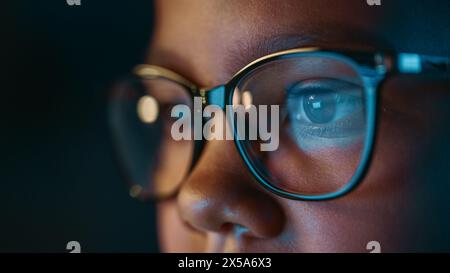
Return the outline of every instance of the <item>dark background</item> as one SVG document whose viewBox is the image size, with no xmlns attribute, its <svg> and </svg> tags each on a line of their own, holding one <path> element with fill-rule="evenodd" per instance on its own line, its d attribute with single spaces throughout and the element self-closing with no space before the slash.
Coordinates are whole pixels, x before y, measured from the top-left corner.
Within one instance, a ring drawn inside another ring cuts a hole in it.
<svg viewBox="0 0 450 273">
<path fill-rule="evenodd" d="M 140 203 L 129 197 L 127 189 L 121 179 L 114 161 L 107 116 L 108 88 L 115 79 L 129 71 L 134 65 L 143 62 L 146 48 L 150 42 L 153 12 L 152 2 L 148 0 L 118 1 L 81 0 L 81 6 L 68 6 L 66 0 L 26 1 L 14 1 L 0 4 L 0 85 L 2 127 L 1 131 L 0 212 L 0 252 L 66 252 L 66 243 L 73 240 L 80 242 L 82 252 L 157 252 L 153 206 Z"/>
</svg>

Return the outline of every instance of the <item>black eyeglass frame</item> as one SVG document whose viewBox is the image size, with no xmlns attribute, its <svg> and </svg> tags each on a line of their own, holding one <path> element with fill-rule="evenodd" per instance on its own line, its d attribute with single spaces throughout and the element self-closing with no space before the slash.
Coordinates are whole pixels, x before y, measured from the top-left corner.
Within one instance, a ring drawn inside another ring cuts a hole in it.
<svg viewBox="0 0 450 273">
<path fill-rule="evenodd" d="M 339 58 L 353 67 L 361 76 L 364 80 L 364 98 L 366 102 L 366 120 L 367 128 L 364 147 L 359 165 L 355 173 L 347 184 L 335 192 L 318 195 L 307 195 L 286 191 L 277 187 L 270 183 L 261 171 L 255 166 L 245 148 L 246 141 L 239 138 L 236 126 L 234 126 L 234 143 L 247 167 L 258 182 L 267 190 L 278 195 L 289 199 L 307 201 L 320 201 L 334 199 L 347 194 L 356 188 L 364 178 L 371 163 L 376 133 L 378 100 L 378 94 L 385 80 L 391 75 L 406 74 L 417 74 L 433 72 L 449 72 L 449 57 L 423 55 L 412 53 L 403 53 L 347 50 L 309 47 L 282 51 L 262 57 L 250 63 L 234 75 L 230 81 L 224 84 L 210 89 L 198 87 L 175 72 L 159 66 L 144 64 L 136 66 L 132 74 L 143 79 L 150 79 L 161 78 L 181 85 L 192 97 L 201 97 L 203 106 L 216 105 L 225 110 L 226 105 L 232 105 L 234 91 L 241 80 L 257 68 L 267 63 L 277 60 L 299 57 L 305 54 L 318 53 Z M 195 165 L 203 150 L 206 140 L 195 140 L 194 151 L 191 166 L 191 170 Z M 131 195 L 142 200 L 148 199 L 149 195 L 142 191 Z M 152 199 L 165 199 L 177 193 L 179 187 L 167 197 L 152 196 Z M 131 190 L 135 184 L 129 180 Z"/>
</svg>

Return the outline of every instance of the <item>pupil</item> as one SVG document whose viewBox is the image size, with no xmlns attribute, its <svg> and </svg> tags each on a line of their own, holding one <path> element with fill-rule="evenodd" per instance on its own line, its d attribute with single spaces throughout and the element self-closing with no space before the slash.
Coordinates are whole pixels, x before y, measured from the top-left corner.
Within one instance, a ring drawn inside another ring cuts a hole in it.
<svg viewBox="0 0 450 273">
<path fill-rule="evenodd" d="M 311 122 L 320 124 L 327 123 L 333 120 L 336 112 L 337 96 L 334 94 L 325 93 L 323 94 L 316 94 L 312 93 L 305 96 L 303 100 L 303 107 L 306 115 Z"/>
</svg>

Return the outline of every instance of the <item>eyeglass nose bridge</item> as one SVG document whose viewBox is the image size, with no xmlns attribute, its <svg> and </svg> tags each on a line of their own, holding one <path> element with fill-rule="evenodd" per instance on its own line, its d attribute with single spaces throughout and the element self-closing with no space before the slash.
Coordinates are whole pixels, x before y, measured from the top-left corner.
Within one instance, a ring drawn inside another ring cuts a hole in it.
<svg viewBox="0 0 450 273">
<path fill-rule="evenodd" d="M 226 85 L 220 85 L 210 89 L 204 88 L 199 88 L 193 93 L 193 97 L 199 96 L 201 98 L 202 106 L 203 107 L 210 105 L 215 105 L 219 107 L 223 110 L 225 110 L 227 98 Z M 194 151 L 193 158 L 191 166 L 191 170 L 193 169 L 201 155 L 204 147 L 207 141 L 203 138 L 200 140 L 194 140 Z"/>
<path fill-rule="evenodd" d="M 224 85 L 220 85 L 209 89 L 203 88 L 199 89 L 198 93 L 202 99 L 202 102 L 204 106 L 209 105 L 215 105 L 219 107 L 223 110 L 225 110 L 225 109 L 227 98 L 226 86 Z"/>
</svg>

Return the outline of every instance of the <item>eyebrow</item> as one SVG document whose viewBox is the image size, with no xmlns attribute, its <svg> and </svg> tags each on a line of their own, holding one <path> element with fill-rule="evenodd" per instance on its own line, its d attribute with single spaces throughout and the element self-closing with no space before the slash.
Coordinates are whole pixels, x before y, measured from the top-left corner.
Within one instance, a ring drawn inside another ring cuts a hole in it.
<svg viewBox="0 0 450 273">
<path fill-rule="evenodd" d="M 272 36 L 265 38 L 249 39 L 233 46 L 227 48 L 223 55 L 224 57 L 224 66 L 223 68 L 230 77 L 246 65 L 259 58 L 269 54 L 284 50 L 308 46 L 317 45 L 319 38 L 311 34 L 305 35 L 295 33 L 297 34 L 289 34 Z M 149 58 L 146 60 L 151 64 L 155 64 L 166 68 L 178 73 L 192 82 L 197 82 L 185 73 L 188 71 L 195 71 L 195 69 L 187 59 L 179 53 L 168 48 L 163 48 L 156 46 L 151 48 Z M 183 67 L 178 66 L 179 62 L 183 64 Z"/>
<path fill-rule="evenodd" d="M 308 46 L 316 46 L 322 43 L 318 36 L 310 34 L 300 34 L 288 34 L 272 36 L 267 38 L 251 39 L 245 41 L 235 46 L 229 47 L 224 54 L 225 58 L 225 68 L 227 73 L 233 75 L 243 67 L 253 61 L 259 58 L 279 51 Z"/>
<path fill-rule="evenodd" d="M 274 53 L 285 50 L 303 47 L 307 47 L 336 46 L 337 48 L 348 49 L 352 48 L 355 49 L 365 49 L 377 47 L 386 48 L 384 43 L 368 33 L 355 29 L 352 30 L 344 26 L 334 27 L 332 32 L 324 31 L 325 27 L 318 26 L 314 30 L 310 27 L 308 31 L 300 31 L 297 29 L 293 32 L 262 37 L 250 37 L 227 48 L 223 54 L 224 60 L 224 71 L 231 77 L 237 72 L 248 64 L 261 57 Z M 188 72 L 196 70 L 186 58 L 178 53 L 167 48 L 153 47 L 149 59 L 150 63 L 156 64 L 172 70 L 182 75 L 192 82 L 197 83 L 195 79 L 191 78 Z M 179 63 L 183 63 L 183 69 L 180 69 Z M 359 33 L 359 35 L 353 35 L 353 33 Z"/>
<path fill-rule="evenodd" d="M 361 50 L 372 50 L 376 49 L 383 50 L 390 50 L 391 46 L 383 38 L 367 29 L 360 28 L 336 22 L 325 24 L 320 24 L 310 25 L 303 30 L 299 30 L 298 27 L 293 27 L 289 32 L 270 36 L 262 38 L 261 37 L 252 39 L 252 37 L 244 41 L 238 46 L 229 47 L 225 53 L 226 60 L 225 61 L 227 71 L 233 75 L 247 64 L 257 59 L 270 54 L 285 50 L 304 47 L 320 47 Z M 358 35 L 353 34 L 358 33 Z"/>
</svg>

